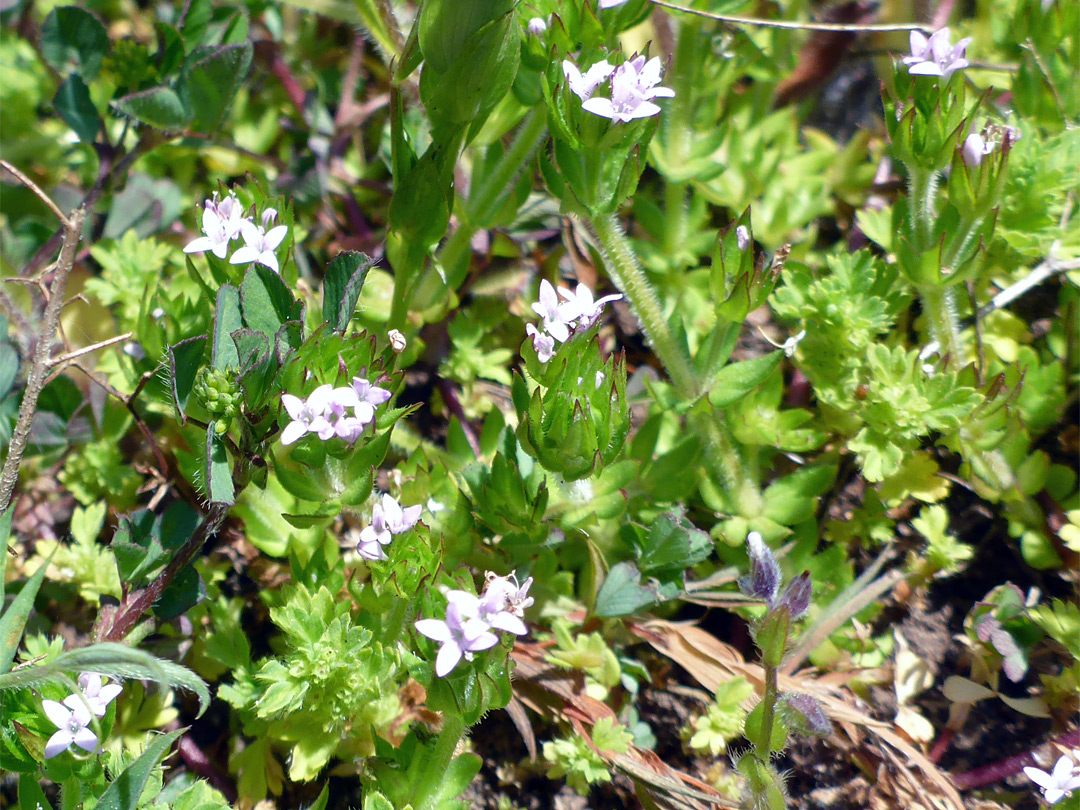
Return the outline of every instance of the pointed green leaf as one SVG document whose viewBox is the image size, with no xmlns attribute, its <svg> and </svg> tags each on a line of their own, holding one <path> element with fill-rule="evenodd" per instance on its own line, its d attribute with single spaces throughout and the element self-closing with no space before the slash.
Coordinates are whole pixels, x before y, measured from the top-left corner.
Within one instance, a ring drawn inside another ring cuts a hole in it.
<svg viewBox="0 0 1080 810">
<path fill-rule="evenodd" d="M 223 438 L 216 433 L 216 422 L 212 422 L 208 425 L 207 436 L 207 495 L 211 503 L 233 504 L 235 499 L 235 494 L 231 470 L 225 445 Z"/>
<path fill-rule="evenodd" d="M 252 45 L 248 40 L 241 44 L 223 46 L 194 64 L 187 75 L 188 100 L 194 116 L 191 129 L 201 132 L 213 132 L 218 128 L 228 111 L 236 92 L 247 75 L 252 61 Z"/>
<path fill-rule="evenodd" d="M 323 288 L 323 318 L 331 330 L 344 330 L 351 318 L 368 272 L 375 261 L 361 252 L 344 252 L 335 257 L 327 268 Z"/>
<path fill-rule="evenodd" d="M 213 368 L 220 371 L 239 368 L 239 356 L 236 343 L 232 339 L 232 333 L 242 327 L 239 290 L 231 285 L 224 285 L 218 289 L 213 334 L 212 361 Z"/>
<path fill-rule="evenodd" d="M 150 126 L 167 131 L 174 131 L 183 129 L 191 119 L 192 113 L 175 90 L 166 86 L 158 86 L 127 95 L 111 103 L 117 111 Z"/>
<path fill-rule="evenodd" d="M 53 104 L 61 118 L 69 125 L 83 143 L 90 144 L 94 142 L 101 126 L 101 119 L 91 99 L 88 87 L 78 74 L 71 74 L 60 86 L 53 100 Z"/>
<path fill-rule="evenodd" d="M 50 561 L 42 563 L 0 617 L 0 673 L 7 673 L 10 669 L 24 631 L 26 623 Z M 2 553 L 7 554 L 5 542 L 5 548 Z"/>
<path fill-rule="evenodd" d="M 186 410 L 202 360 L 207 339 L 205 335 L 187 339 L 169 347 L 169 354 L 173 399 L 181 425 L 186 424 Z"/>
<path fill-rule="evenodd" d="M 709 393 L 709 402 L 718 409 L 734 403 L 744 398 L 774 370 L 783 356 L 783 352 L 777 351 L 757 358 L 727 365 L 715 374 L 715 381 Z"/>
<path fill-rule="evenodd" d="M 167 755 L 172 745 L 187 729 L 179 729 L 169 733 L 154 737 L 140 756 L 111 783 L 96 804 L 97 810 L 136 810 L 140 796 L 155 768 Z"/>
<path fill-rule="evenodd" d="M 53 9 L 42 24 L 40 34 L 40 52 L 44 60 L 61 74 L 74 70 L 86 82 L 92 81 L 99 71 L 109 48 L 109 38 L 105 27 L 93 14 L 77 6 L 64 6 Z"/>
</svg>

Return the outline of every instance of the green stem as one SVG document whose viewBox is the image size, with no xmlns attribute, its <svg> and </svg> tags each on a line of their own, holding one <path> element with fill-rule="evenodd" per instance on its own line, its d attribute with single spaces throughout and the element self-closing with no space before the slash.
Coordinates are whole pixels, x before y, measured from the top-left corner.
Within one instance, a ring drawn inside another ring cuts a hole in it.
<svg viewBox="0 0 1080 810">
<path fill-rule="evenodd" d="M 935 215 L 934 200 L 936 192 L 936 183 L 934 171 L 917 167 L 911 170 L 909 191 L 918 249 L 924 251 L 931 249 L 933 226 Z"/>
<path fill-rule="evenodd" d="M 460 715 L 443 713 L 443 726 L 431 755 L 417 785 L 411 805 L 416 810 L 431 810 L 439 805 L 446 798 L 442 794 L 445 787 L 445 775 L 452 761 L 457 747 L 465 730 L 465 724 Z"/>
<path fill-rule="evenodd" d="M 770 759 L 772 731 L 775 720 L 775 708 L 778 697 L 778 681 L 777 668 L 766 663 L 763 667 L 765 681 L 762 702 L 762 718 L 760 734 L 758 739 L 755 743 L 754 756 L 763 762 L 768 763 Z"/>
<path fill-rule="evenodd" d="M 962 348 L 960 340 L 958 320 L 955 299 L 955 287 L 951 286 L 926 285 L 918 288 L 923 308 L 926 315 L 931 337 L 938 342 L 941 355 L 948 356 L 950 366 L 955 367 L 959 364 Z"/>
<path fill-rule="evenodd" d="M 644 331 L 680 396 L 688 400 L 698 399 L 700 391 L 689 357 L 675 338 L 663 313 L 655 291 L 629 245 L 615 214 L 594 217 L 589 223 L 598 242 L 608 273 L 615 285 L 625 296 L 642 325 Z M 760 513 L 761 496 L 755 484 L 748 478 L 734 438 L 721 411 L 708 413 L 701 412 L 691 416 L 692 424 L 706 443 L 706 461 L 744 515 L 751 516 Z"/>
<path fill-rule="evenodd" d="M 468 270 L 472 239 L 479 227 L 487 225 L 497 212 L 498 208 L 512 191 L 515 179 L 546 137 L 546 107 L 539 105 L 526 114 L 514 139 L 491 173 L 474 186 L 465 205 L 465 214 L 458 227 L 438 252 L 437 258 L 446 275 L 445 285 L 433 267 L 428 268 L 417 290 L 416 309 L 424 309 L 433 305 L 445 288 L 457 289 L 464 280 Z"/>
</svg>

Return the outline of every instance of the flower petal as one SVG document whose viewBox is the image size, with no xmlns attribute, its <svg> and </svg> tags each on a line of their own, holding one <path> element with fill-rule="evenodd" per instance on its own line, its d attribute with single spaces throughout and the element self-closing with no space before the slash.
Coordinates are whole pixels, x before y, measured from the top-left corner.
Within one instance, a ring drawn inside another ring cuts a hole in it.
<svg viewBox="0 0 1080 810">
<path fill-rule="evenodd" d="M 248 264 L 258 260 L 259 252 L 256 248 L 245 245 L 234 252 L 230 259 L 230 264 Z"/>
<path fill-rule="evenodd" d="M 98 738 L 91 729 L 84 727 L 75 732 L 73 742 L 78 746 L 89 753 L 93 753 L 98 748 Z"/>
<path fill-rule="evenodd" d="M 282 445 L 287 446 L 297 441 L 307 433 L 307 427 L 302 421 L 294 421 L 287 425 L 281 434 L 281 441 Z"/>
<path fill-rule="evenodd" d="M 435 641 L 445 643 L 450 641 L 451 637 L 451 632 L 446 622 L 435 619 L 423 619 L 415 622 L 414 626 L 419 633 Z"/>
<path fill-rule="evenodd" d="M 43 700 L 43 711 L 51 722 L 59 728 L 65 728 L 69 722 L 72 712 L 60 703 L 52 700 Z"/>
<path fill-rule="evenodd" d="M 74 741 L 74 735 L 65 728 L 54 733 L 47 742 L 45 747 L 44 754 L 46 758 L 51 758 L 56 756 L 65 751 Z"/>
<path fill-rule="evenodd" d="M 460 661 L 462 656 L 462 650 L 455 642 L 448 642 L 443 644 L 438 653 L 436 661 L 435 672 L 438 677 L 443 677 L 453 670 Z"/>
</svg>

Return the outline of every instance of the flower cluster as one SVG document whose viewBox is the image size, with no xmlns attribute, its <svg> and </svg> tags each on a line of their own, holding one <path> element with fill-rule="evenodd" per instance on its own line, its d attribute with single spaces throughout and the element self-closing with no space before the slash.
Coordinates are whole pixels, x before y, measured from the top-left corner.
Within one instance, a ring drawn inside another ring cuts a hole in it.
<svg viewBox="0 0 1080 810">
<path fill-rule="evenodd" d="M 282 445 L 290 445 L 311 432 L 324 441 L 337 437 L 351 444 L 360 437 L 367 425 L 373 423 L 377 406 L 387 401 L 391 396 L 391 392 L 372 384 L 362 377 L 355 377 L 350 387 L 334 387 L 328 384 L 320 386 L 304 400 L 290 394 L 282 394 L 282 404 L 292 420 L 282 433 Z"/>
<path fill-rule="evenodd" d="M 105 684 L 102 676 L 95 673 L 84 673 L 77 679 L 81 692 L 67 696 L 62 703 L 51 700 L 44 700 L 42 706 L 47 717 L 59 729 L 47 741 L 44 752 L 46 758 L 52 758 L 65 751 L 73 744 L 91 754 L 98 749 L 98 738 L 90 727 L 92 716 L 103 717 L 107 710 L 108 704 L 122 692 L 120 684 Z"/>
<path fill-rule="evenodd" d="M 912 31 L 910 35 L 911 55 L 902 59 L 903 64 L 908 65 L 909 74 L 935 76 L 947 79 L 955 72 L 968 66 L 969 62 L 964 58 L 968 44 L 972 41 L 970 37 L 961 39 L 955 46 L 951 45 L 948 27 L 941 29 L 928 38 L 918 31 Z"/>
<path fill-rule="evenodd" d="M 562 343 L 569 339 L 572 329 L 588 329 L 598 320 L 606 303 L 623 299 L 621 294 L 607 295 L 595 301 L 591 290 L 585 284 L 578 284 L 575 293 L 560 286 L 557 295 L 554 286 L 545 279 L 540 284 L 539 301 L 531 305 L 532 310 L 542 318 L 541 330 L 528 323 L 526 329 L 541 362 L 547 363 L 554 354 L 556 341 Z M 564 300 L 559 300 L 560 294 Z"/>
<path fill-rule="evenodd" d="M 1022 771 L 1042 790 L 1043 796 L 1048 803 L 1052 805 L 1069 796 L 1072 791 L 1080 789 L 1080 769 L 1068 755 L 1062 755 L 1057 761 L 1051 772 L 1046 772 L 1031 766 L 1024 767 Z"/>
<path fill-rule="evenodd" d="M 374 505 L 370 524 L 361 531 L 357 548 L 358 555 L 369 560 L 387 560 L 383 547 L 389 544 L 395 535 L 410 531 L 418 521 L 423 507 L 418 505 L 403 508 L 396 499 L 386 492 L 380 501 Z"/>
<path fill-rule="evenodd" d="M 562 65 L 570 90 L 582 100 L 582 109 L 599 116 L 618 122 L 626 122 L 658 114 L 662 109 L 651 100 L 658 98 L 675 96 L 672 89 L 659 86 L 661 66 L 658 56 L 646 61 L 645 55 L 639 55 L 614 68 L 606 60 L 594 64 L 583 75 L 571 61 L 564 60 Z M 596 96 L 595 92 L 610 78 L 610 97 Z"/>
<path fill-rule="evenodd" d="M 215 193 L 213 198 L 205 201 L 202 222 L 203 235 L 189 242 L 182 250 L 186 253 L 198 253 L 209 251 L 219 258 L 225 259 L 231 240 L 241 238 L 245 244 L 236 250 L 229 260 L 231 264 L 260 263 L 280 273 L 279 263 L 275 251 L 287 235 L 288 229 L 285 225 L 270 227 L 278 216 L 275 208 L 266 208 L 261 217 L 261 226 L 255 224 L 252 218 L 244 216 L 241 202 L 232 194 L 219 202 Z"/>
<path fill-rule="evenodd" d="M 805 572 L 792 580 L 781 596 L 782 575 L 777 560 L 758 532 L 750 532 L 747 537 L 748 551 L 751 565 L 750 574 L 739 579 L 738 583 L 742 592 L 763 600 L 770 611 L 780 607 L 787 608 L 792 619 L 801 618 L 809 608 L 812 588 L 809 573 Z"/>
<path fill-rule="evenodd" d="M 501 630 L 517 635 L 523 635 L 528 631 L 522 619 L 525 610 L 535 601 L 527 595 L 532 583 L 531 576 L 519 586 L 514 576 L 500 577 L 488 572 L 485 590 L 479 597 L 462 590 L 447 591 L 447 607 L 445 620 L 425 619 L 415 622 L 415 628 L 423 635 L 439 643 L 440 647 L 436 660 L 435 671 L 437 676 L 444 677 L 455 668 L 462 658 L 472 661 L 473 653 L 492 648 L 499 641 L 493 630 Z"/>
</svg>

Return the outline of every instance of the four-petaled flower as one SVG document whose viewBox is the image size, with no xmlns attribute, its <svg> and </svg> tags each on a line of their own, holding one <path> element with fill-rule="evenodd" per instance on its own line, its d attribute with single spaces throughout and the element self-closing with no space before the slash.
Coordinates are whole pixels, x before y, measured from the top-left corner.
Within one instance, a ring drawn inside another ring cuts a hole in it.
<svg viewBox="0 0 1080 810">
<path fill-rule="evenodd" d="M 569 89 L 583 101 L 587 101 L 598 86 L 609 78 L 616 69 L 611 65 L 605 60 L 592 65 L 583 75 L 572 62 L 565 59 L 562 63 L 563 72 L 567 79 Z"/>
<path fill-rule="evenodd" d="M 373 507 L 371 521 L 360 533 L 357 551 L 361 557 L 371 560 L 385 560 L 387 557 L 382 547 L 388 545 L 395 535 L 410 531 L 419 520 L 423 506 L 417 505 L 403 508 L 390 494 L 384 493 L 380 502 L 376 502 Z"/>
<path fill-rule="evenodd" d="M 42 705 L 46 716 L 59 730 L 52 735 L 45 745 L 45 758 L 52 758 L 65 751 L 73 744 L 92 754 L 98 748 L 98 738 L 89 727 L 92 718 L 91 709 L 84 697 L 77 694 L 69 695 L 62 703 L 51 700 L 44 700 Z"/>
<path fill-rule="evenodd" d="M 435 672 L 437 676 L 443 677 L 453 670 L 463 657 L 472 661 L 473 653 L 491 648 L 498 642 L 498 638 L 490 629 L 490 625 L 479 617 L 480 603 L 478 597 L 463 591 L 452 590 L 447 593 L 448 602 L 445 620 L 425 619 L 416 622 L 415 627 L 421 634 L 439 643 L 440 648 L 436 658 Z"/>
<path fill-rule="evenodd" d="M 560 314 L 563 321 L 567 323 L 572 323 L 576 321 L 578 326 L 583 329 L 587 329 L 599 318 L 603 307 L 606 303 L 620 300 L 624 297 L 620 294 L 606 295 L 594 301 L 592 291 L 585 285 L 579 283 L 573 293 L 568 288 L 559 287 L 559 294 L 565 299 L 565 303 L 560 305 Z"/>
<path fill-rule="evenodd" d="M 105 715 L 109 703 L 122 693 L 122 688 L 121 684 L 105 684 L 103 676 L 97 673 L 87 672 L 80 675 L 78 679 L 78 683 L 93 714 L 101 718 Z"/>
<path fill-rule="evenodd" d="M 591 113 L 617 121 L 628 122 L 638 118 L 648 117 L 660 113 L 661 109 L 651 99 L 675 96 L 672 89 L 659 86 L 661 66 L 659 56 L 647 61 L 644 55 L 639 55 L 618 66 L 611 75 L 611 97 L 592 96 L 583 102 L 582 108 Z"/>
<path fill-rule="evenodd" d="M 910 34 L 911 55 L 904 57 L 901 62 L 909 67 L 909 74 L 936 76 L 947 79 L 955 72 L 968 66 L 969 62 L 965 58 L 966 47 L 972 41 L 970 37 L 960 40 L 955 46 L 951 45 L 949 29 L 945 27 L 934 33 L 929 39 L 920 32 L 914 30 Z"/>
<path fill-rule="evenodd" d="M 201 253 L 209 250 L 219 258 L 225 258 L 230 241 L 238 237 L 242 223 L 246 221 L 243 215 L 242 206 L 235 196 L 231 195 L 218 203 L 216 192 L 213 198 L 205 201 L 202 222 L 202 228 L 204 235 L 189 242 L 182 250 L 186 253 Z"/>
<path fill-rule="evenodd" d="M 291 394 L 282 394 L 282 404 L 293 421 L 282 432 L 281 441 L 283 445 L 292 444 L 308 433 L 316 433 L 322 437 L 329 429 L 332 435 L 333 429 L 326 415 L 327 406 L 333 394 L 333 387 L 328 384 L 318 387 L 305 401 Z"/>
<path fill-rule="evenodd" d="M 262 227 L 257 226 L 249 220 L 244 220 L 240 226 L 240 233 L 246 245 L 234 252 L 230 260 L 230 264 L 240 264 L 257 263 L 265 265 L 276 272 L 281 272 L 275 251 L 284 239 L 288 230 L 287 226 L 281 225 L 266 230 L 276 217 L 276 211 L 269 207 L 262 216 Z"/>
<path fill-rule="evenodd" d="M 1030 766 L 1022 768 L 1025 774 L 1040 787 L 1047 802 L 1053 804 L 1070 795 L 1072 791 L 1080 789 L 1080 772 L 1071 758 L 1066 755 L 1062 755 L 1049 773 L 1037 768 Z"/>
</svg>

